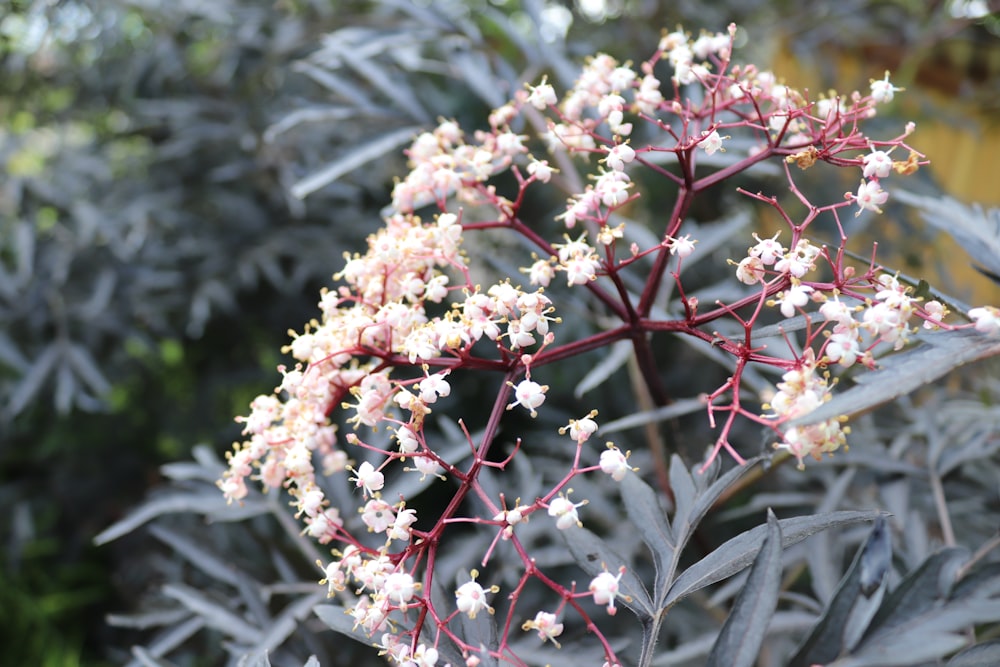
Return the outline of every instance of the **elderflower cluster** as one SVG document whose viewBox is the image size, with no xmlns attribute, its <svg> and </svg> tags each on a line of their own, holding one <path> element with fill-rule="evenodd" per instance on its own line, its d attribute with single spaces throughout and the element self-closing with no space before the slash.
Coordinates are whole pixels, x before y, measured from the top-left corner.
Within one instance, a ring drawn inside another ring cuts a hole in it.
<svg viewBox="0 0 1000 667">
<path fill-rule="evenodd" d="M 783 421 L 806 415 L 831 398 L 828 384 L 829 376 L 819 371 L 812 349 L 807 349 L 797 366 L 783 375 L 777 391 L 765 408 L 773 411 L 772 417 L 779 421 Z M 798 460 L 800 468 L 804 466 L 803 460 L 808 456 L 819 460 L 824 453 L 832 453 L 845 444 L 847 431 L 839 419 L 830 419 L 825 421 L 805 426 L 792 426 L 784 429 L 782 441 L 775 444 L 775 448 L 786 450 Z"/>
<path fill-rule="evenodd" d="M 384 630 L 390 626 L 390 614 L 397 610 L 405 613 L 422 587 L 409 572 L 400 569 L 384 550 L 371 555 L 351 544 L 342 552 L 333 552 L 340 557 L 324 566 L 320 563 L 324 573 L 324 579 L 320 581 L 328 586 L 328 593 L 331 597 L 351 585 L 356 586 L 357 602 L 348 612 L 353 618 L 355 627 L 360 627 L 370 635 Z"/>
<path fill-rule="evenodd" d="M 782 313 L 787 317 L 791 317 L 795 308 L 804 306 L 807 301 L 802 298 L 813 289 L 800 284 L 800 279 L 816 268 L 815 262 L 822 250 L 803 238 L 799 239 L 794 248 L 788 249 L 777 240 L 780 233 L 776 233 L 772 238 L 762 239 L 754 232 L 753 237 L 759 242 L 748 249 L 748 255 L 737 264 L 736 277 L 743 284 L 752 285 L 765 281 L 767 267 L 773 267 L 773 271 L 778 274 L 788 274 L 793 287 L 778 295 L 780 300 L 769 305 L 780 304 Z"/>
<path fill-rule="evenodd" d="M 657 305 L 668 261 L 681 294 L 680 264 L 691 261 L 696 241 L 684 232 L 690 201 L 739 169 L 715 173 L 709 156 L 726 151 L 727 162 L 747 167 L 771 157 L 805 169 L 822 162 L 861 168 L 861 188 L 836 204 L 811 209 L 837 212 L 842 208 L 878 211 L 888 198 L 880 183 L 894 170 L 904 175 L 918 168 L 916 153 L 899 162 L 890 157 L 913 127 L 896 139 L 873 143 L 857 126 L 899 90 L 887 81 L 873 82 L 870 95 L 831 93 L 816 100 L 786 85 L 772 72 L 730 64 L 735 25 L 724 33 L 665 32 L 652 58 L 635 66 L 602 53 L 589 58 L 573 86 L 560 97 L 545 76 L 490 113 L 488 128 L 468 135 L 451 119 L 417 135 L 407 151 L 409 172 L 396 182 L 382 228 L 367 238 L 367 250 L 346 257 L 336 288 L 322 291 L 319 319 L 308 323 L 283 350 L 295 360 L 272 393 L 254 398 L 220 487 L 230 502 L 247 497 L 249 479 L 288 493 L 305 533 L 322 544 L 340 544 L 323 570 L 329 594 L 357 595 L 349 611 L 356 628 L 370 635 L 391 663 L 429 667 L 439 662 L 438 647 L 420 643 L 427 636 L 453 637 L 451 619 L 495 613 L 488 600 L 500 590 L 477 583 L 478 571 L 456 588 L 453 609 L 437 609 L 423 587 L 446 580 L 432 567 L 452 525 L 496 531 L 482 564 L 504 540 L 528 577 L 544 574 L 516 530 L 534 513 L 545 511 L 558 530 L 575 531 L 583 524 L 568 481 L 591 472 L 628 484 L 629 454 L 608 441 L 598 456 L 590 441 L 598 429 L 594 410 L 560 430 L 576 448 L 573 471 L 529 504 L 491 501 L 478 475 L 486 468 L 503 471 L 509 460 L 498 461 L 497 436 L 507 437 L 504 409 L 536 416 L 549 398 L 550 386 L 542 383 L 544 368 L 623 340 L 640 347 L 653 331 L 698 335 L 715 319 L 744 312 L 751 299 L 698 315 L 698 296 L 684 296 L 684 315 L 676 318 Z M 775 236 L 757 240 L 735 267 L 738 281 L 762 289 L 758 304 L 777 308 L 787 319 L 817 303 L 824 323 L 809 332 L 812 344 L 794 363 L 757 349 L 750 360 L 787 369 L 766 409 L 785 449 L 802 462 L 840 448 L 847 432 L 839 418 L 805 427 L 784 426 L 830 399 L 829 365 L 874 364 L 870 348 L 882 341 L 898 349 L 908 341 L 914 312 L 938 327 L 948 310 L 935 301 L 922 306 L 894 276 L 849 276 L 832 253 L 804 238 L 811 218 L 788 222 L 794 234 L 787 247 Z M 428 416 L 460 404 L 459 377 L 494 377 L 498 393 L 485 429 L 457 420 L 474 455 L 460 462 L 441 452 Z M 466 237 L 480 228 L 508 232 L 530 247 L 531 260 L 509 264 L 527 275 L 528 288 L 509 277 L 473 279 L 481 270 L 467 255 Z M 627 209 L 642 201 L 643 169 L 687 192 L 653 235 L 625 233 Z M 556 342 L 558 275 L 590 302 L 600 304 L 600 316 Z M 555 220 L 575 236 L 553 230 L 520 210 L 526 196 L 554 180 L 575 183 Z M 417 530 L 418 515 L 404 489 L 433 484 L 446 479 L 456 501 L 441 503 L 439 518 Z M 521 626 L 558 647 L 562 617 L 575 593 L 575 584 L 564 589 L 563 603 L 553 611 L 540 610 Z M 623 570 L 596 575 L 588 589 L 596 604 L 615 614 Z M 560 180 L 527 133 L 541 115 L 547 120 L 540 136 L 561 169 L 590 165 Z M 981 332 L 1000 332 L 999 311 L 984 307 L 968 312 Z M 733 395 L 730 415 L 747 414 L 736 401 L 740 369 L 711 399 Z M 810 277 L 820 260 L 838 272 L 837 290 Z M 340 483 L 351 504 L 334 508 L 322 490 Z M 730 134 L 754 138 L 749 153 L 743 151 Z M 758 193 L 757 199 L 781 209 L 777 200 Z M 480 500 L 491 509 L 469 516 Z M 736 355 L 728 339 L 721 348 Z M 745 324 L 749 342 L 754 319 Z M 627 237 L 628 256 L 618 244 Z"/>
</svg>

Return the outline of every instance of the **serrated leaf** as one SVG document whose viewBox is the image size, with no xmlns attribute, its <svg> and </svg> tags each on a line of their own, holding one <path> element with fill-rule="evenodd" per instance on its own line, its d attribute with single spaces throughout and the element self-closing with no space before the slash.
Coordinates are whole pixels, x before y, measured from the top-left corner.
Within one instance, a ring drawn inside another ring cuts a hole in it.
<svg viewBox="0 0 1000 667">
<path fill-rule="evenodd" d="M 903 202 L 920 209 L 925 221 L 952 236 L 973 259 L 989 272 L 1000 275 L 1000 208 L 993 208 L 986 211 L 977 204 L 968 206 L 950 197 L 942 196 L 922 196 L 906 191 L 894 191 L 894 197 Z"/>
<path fill-rule="evenodd" d="M 18 383 L 8 394 L 12 397 L 5 410 L 12 416 L 16 416 L 27 406 L 39 391 L 53 369 L 59 356 L 59 350 L 56 344 L 50 344 L 36 357 L 32 361 L 29 368 L 24 374 Z"/>
<path fill-rule="evenodd" d="M 301 199 L 335 181 L 344 175 L 349 173 L 395 149 L 413 138 L 421 128 L 416 126 L 402 128 L 387 134 L 383 134 L 366 144 L 359 146 L 352 146 L 350 151 L 342 157 L 332 162 L 315 173 L 293 184 L 290 191 L 293 197 Z"/>
<path fill-rule="evenodd" d="M 355 626 L 354 618 L 348 613 L 345 607 L 338 605 L 316 605 L 313 610 L 317 617 L 331 629 L 367 646 L 371 646 L 372 638 L 359 626 Z"/>
<path fill-rule="evenodd" d="M 65 363 L 65 358 L 62 364 L 58 366 L 55 376 L 56 384 L 54 399 L 54 404 L 58 413 L 63 414 L 67 414 L 71 409 L 73 402 L 73 398 L 76 393 L 77 384 L 71 367 Z"/>
<path fill-rule="evenodd" d="M 865 546 L 862 551 L 859 566 L 859 588 L 866 597 L 870 597 L 882 584 L 891 566 L 892 554 L 891 534 L 884 518 L 880 515 L 876 520 Z"/>
<path fill-rule="evenodd" d="M 776 608 L 782 573 L 782 540 L 780 526 L 774 514 L 769 509 L 767 517 L 766 533 L 763 544 L 755 559 L 742 591 L 736 599 L 731 612 L 723 626 L 706 662 L 707 667 L 751 667 L 755 664 L 769 624 Z"/>
<path fill-rule="evenodd" d="M 151 534 L 207 574 L 215 579 L 233 585 L 237 585 L 237 579 L 248 575 L 240 571 L 230 562 L 226 562 L 206 550 L 198 543 L 184 535 L 159 525 L 153 525 L 148 528 Z"/>
<path fill-rule="evenodd" d="M 163 514 L 180 513 L 207 514 L 217 520 L 227 520 L 238 521 L 254 516 L 270 512 L 267 502 L 257 499 L 245 501 L 240 505 L 227 506 L 225 500 L 216 489 L 207 489 L 201 492 L 173 491 L 153 498 L 139 506 L 125 517 L 108 527 L 94 538 L 94 543 L 99 546 L 118 538 L 134 530 L 145 523 Z"/>
<path fill-rule="evenodd" d="M 951 597 L 955 599 L 967 597 L 988 597 L 1000 594 L 1000 562 L 991 562 L 977 568 L 960 580 L 952 590 Z"/>
<path fill-rule="evenodd" d="M 686 533 L 686 527 L 690 510 L 694 503 L 697 491 L 690 472 L 682 459 L 675 453 L 671 458 L 669 470 L 669 477 L 674 500 L 674 513 L 671 526 L 675 539 Z"/>
<path fill-rule="evenodd" d="M 695 477 L 697 492 L 695 501 L 692 505 L 685 520 L 685 524 L 679 527 L 685 530 L 677 531 L 679 514 L 674 516 L 674 522 L 679 548 L 683 549 L 691 533 L 695 530 L 707 513 L 723 493 L 739 479 L 767 457 L 760 456 L 747 460 L 744 464 L 734 467 L 720 477 L 716 478 L 719 460 L 717 456 L 712 468 L 699 477 Z"/>
<path fill-rule="evenodd" d="M 698 525 L 712 506 L 725 490 L 764 457 L 753 458 L 744 465 L 733 468 L 720 478 L 716 478 L 721 465 L 717 457 L 704 473 L 696 472 L 692 475 L 684 466 L 680 459 L 675 455 L 671 462 L 671 475 L 676 505 L 671 524 L 671 531 L 673 547 L 670 553 L 671 561 L 666 568 L 658 568 L 655 589 L 655 605 L 661 609 L 667 591 L 672 582 L 685 547 Z M 677 485 L 679 483 L 685 494 L 693 494 L 688 503 L 677 503 Z M 677 470 L 673 468 L 676 460 Z"/>
<path fill-rule="evenodd" d="M 911 667 L 920 665 L 937 656 L 945 655 L 963 646 L 968 641 L 959 635 L 928 628 L 916 636 L 905 636 L 895 637 L 880 646 L 875 646 L 865 653 L 842 658 L 831 663 L 827 667 Z"/>
<path fill-rule="evenodd" d="M 141 649 L 150 659 L 162 657 L 180 646 L 205 627 L 205 621 L 197 615 L 172 627 L 164 633 L 158 635 L 154 641 L 145 649 L 137 646 L 132 647 L 133 655 L 138 656 Z M 155 661 L 142 664 L 172 665 L 172 663 Z"/>
<path fill-rule="evenodd" d="M 762 544 L 767 528 L 762 524 L 729 540 L 679 575 L 668 591 L 661 608 L 668 609 L 691 593 L 738 573 L 750 564 Z M 778 520 L 782 533 L 783 548 L 793 545 L 820 531 L 861 522 L 874 520 L 879 513 L 875 511 L 842 511 Z"/>
<path fill-rule="evenodd" d="M 668 405 L 652 410 L 643 411 L 603 424 L 600 428 L 600 434 L 607 435 L 616 432 L 664 421 L 696 412 L 705 409 L 705 401 L 700 398 L 679 399 Z"/>
<path fill-rule="evenodd" d="M 946 664 L 947 667 L 995 667 L 1000 664 L 1000 640 L 993 640 L 969 648 L 959 652 L 950 659 Z"/>
<path fill-rule="evenodd" d="M 69 344 L 67 351 L 68 361 L 77 375 L 98 396 L 106 395 L 111 389 L 111 385 L 100 371 L 93 357 L 87 349 L 77 344 Z"/>
<path fill-rule="evenodd" d="M 640 532 L 643 540 L 658 559 L 673 551 L 674 547 L 673 535 L 664 510 L 660 503 L 658 493 L 633 471 L 629 471 L 622 480 L 620 484 L 621 493 L 627 515 Z"/>
<path fill-rule="evenodd" d="M 135 659 L 127 664 L 126 667 L 134 667 L 137 665 L 140 667 L 176 667 L 175 663 L 168 660 L 162 659 L 152 651 L 140 646 L 131 646 L 131 653 Z"/>
<path fill-rule="evenodd" d="M 216 466 L 210 468 L 196 462 L 173 462 L 162 465 L 159 469 L 161 474 L 170 479 L 176 481 L 192 481 L 192 480 L 212 483 L 221 478 L 224 470 L 223 468 Z"/>
<path fill-rule="evenodd" d="M 968 630 L 976 625 L 1000 621 L 1000 601 L 994 597 L 998 590 L 991 584 L 981 588 L 971 585 L 951 586 L 966 556 L 962 549 L 948 549 L 931 556 L 916 570 L 909 575 L 883 604 L 870 632 L 850 655 L 834 663 L 838 667 L 867 667 L 917 664 L 938 659 L 968 643 Z M 995 570 L 977 582 L 986 583 L 998 576 Z"/>
<path fill-rule="evenodd" d="M 107 614 L 106 619 L 107 624 L 115 627 L 132 628 L 141 630 L 178 623 L 183 620 L 190 617 L 190 612 L 180 606 L 170 609 L 159 609 L 132 614 Z"/>
<path fill-rule="evenodd" d="M 875 634 L 886 634 L 924 613 L 950 594 L 952 585 L 958 569 L 968 556 L 964 549 L 952 548 L 937 552 L 929 558 L 916 570 L 908 574 L 884 602 L 872 621 L 871 626 L 862 641 L 866 641 Z"/>
<path fill-rule="evenodd" d="M 261 634 L 254 645 L 253 650 L 264 654 L 279 647 L 282 643 L 297 630 L 319 601 L 326 598 L 326 592 L 318 589 L 316 592 L 297 599 L 286 606 L 268 625 L 265 632 Z"/>
<path fill-rule="evenodd" d="M 626 364 L 633 353 L 632 343 L 626 339 L 614 343 L 600 361 L 592 367 L 574 388 L 574 397 L 580 398 L 589 391 L 599 386 L 621 367 Z"/>
<path fill-rule="evenodd" d="M 505 97 L 496 84 L 498 78 L 496 74 L 490 70 L 488 57 L 484 54 L 470 49 L 457 49 L 450 54 L 449 62 L 461 75 L 467 85 L 488 105 L 494 108 L 502 106 L 505 101 Z"/>
<path fill-rule="evenodd" d="M 459 614 L 462 631 L 461 636 L 466 643 L 474 647 L 483 649 L 479 654 L 480 661 L 478 664 L 482 667 L 493 667 L 498 664 L 496 658 L 489 656 L 489 651 L 494 649 L 499 645 L 497 622 L 495 614 L 479 613 L 474 620 L 466 614 Z"/>
<path fill-rule="evenodd" d="M 241 617 L 199 591 L 190 587 L 178 584 L 167 584 L 162 588 L 164 595 L 176 600 L 202 619 L 205 624 L 218 630 L 226 636 L 231 637 L 243 643 L 250 645 L 260 636 L 260 629 L 249 624 Z"/>
<path fill-rule="evenodd" d="M 881 361 L 879 370 L 862 373 L 856 377 L 857 385 L 843 392 L 835 393 L 833 398 L 808 414 L 788 422 L 789 426 L 808 425 L 845 415 L 850 415 L 867 410 L 924 386 L 962 365 L 1000 354 L 1000 340 L 988 337 L 973 330 L 935 332 L 921 337 L 923 344 L 900 353 L 892 355 Z"/>
<path fill-rule="evenodd" d="M 29 366 L 29 361 L 6 333 L 0 331 L 0 362 L 20 373 L 24 373 Z"/>
<path fill-rule="evenodd" d="M 592 577 L 606 570 L 614 573 L 620 566 L 625 565 L 626 569 L 619 582 L 619 587 L 623 596 L 629 596 L 631 600 L 620 598 L 621 603 L 635 612 L 640 619 L 650 619 L 654 614 L 652 601 L 642 582 L 628 565 L 628 561 L 602 539 L 584 527 L 573 527 L 564 531 L 560 531 L 576 563 Z"/>
<path fill-rule="evenodd" d="M 773 324 L 753 329 L 752 334 L 755 345 L 760 341 L 769 338 L 779 338 L 788 333 L 805 329 L 811 323 L 811 319 L 805 315 L 800 314 Z"/>
<path fill-rule="evenodd" d="M 237 663 L 237 667 L 271 667 L 267 651 L 255 651 L 242 655 Z"/>
<path fill-rule="evenodd" d="M 851 565 L 838 585 L 827 607 L 797 651 L 788 663 L 788 667 L 808 667 L 815 664 L 824 664 L 833 660 L 856 642 L 857 636 L 850 642 L 845 635 L 852 618 L 864 619 L 865 627 L 877 610 L 882 596 L 868 597 L 862 595 L 862 564 L 866 559 L 879 560 L 883 558 L 884 542 L 888 542 L 891 558 L 891 545 L 883 516 L 878 516 L 866 542 L 858 551 Z M 877 556 L 865 556 L 870 552 L 875 552 Z M 867 566 L 874 571 L 873 563 Z"/>
</svg>

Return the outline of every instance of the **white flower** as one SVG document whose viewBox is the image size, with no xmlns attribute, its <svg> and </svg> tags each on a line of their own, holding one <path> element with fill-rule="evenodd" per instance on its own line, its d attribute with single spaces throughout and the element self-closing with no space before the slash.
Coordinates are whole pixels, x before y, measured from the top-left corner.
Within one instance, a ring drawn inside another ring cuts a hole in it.
<svg viewBox="0 0 1000 667">
<path fill-rule="evenodd" d="M 669 249 L 670 254 L 679 256 L 682 259 L 689 257 L 694 251 L 697 240 L 692 240 L 689 234 L 677 239 L 668 236 Z"/>
<path fill-rule="evenodd" d="M 580 445 L 591 437 L 591 435 L 597 431 L 598 427 L 597 423 L 592 418 L 597 415 L 597 411 L 594 410 L 582 419 L 577 420 L 571 419 L 567 427 L 563 427 L 559 429 L 559 433 L 564 434 L 568 431 L 571 438 Z"/>
<path fill-rule="evenodd" d="M 604 171 L 600 173 L 594 186 L 594 192 L 599 196 L 602 203 L 606 206 L 612 208 L 624 203 L 628 196 L 628 191 L 631 186 L 628 175 L 621 171 L 610 170 L 612 171 Z"/>
<path fill-rule="evenodd" d="M 418 384 L 420 398 L 424 403 L 429 404 L 436 402 L 438 397 L 445 397 L 449 395 L 451 390 L 450 385 L 445 379 L 450 371 L 444 371 L 427 377 Z"/>
<path fill-rule="evenodd" d="M 562 623 L 558 623 L 556 615 L 552 613 L 544 612 L 539 611 L 533 620 L 527 621 L 522 625 L 522 630 L 534 630 L 538 632 L 538 636 L 544 641 L 551 640 L 556 647 L 560 647 L 559 643 L 554 638 L 562 634 L 564 627 Z"/>
<path fill-rule="evenodd" d="M 831 321 L 836 322 L 839 326 L 850 327 L 853 323 L 853 309 L 835 297 L 834 299 L 829 299 L 820 306 L 819 311 L 826 321 Z"/>
<path fill-rule="evenodd" d="M 595 280 L 597 271 L 600 267 L 599 263 L 595 258 L 589 257 L 577 257 L 567 261 L 559 267 L 566 273 L 567 279 L 567 285 L 571 286 L 576 285 L 583 285 Z"/>
<path fill-rule="evenodd" d="M 606 571 L 599 574 L 592 580 L 589 586 L 589 591 L 593 594 L 595 604 L 602 605 L 607 605 L 607 611 L 609 615 L 614 615 L 617 611 L 614 605 L 615 598 L 619 593 L 619 582 L 624 572 L 623 567 L 616 576 Z"/>
<path fill-rule="evenodd" d="M 804 307 L 809 301 L 809 294 L 813 291 L 812 287 L 802 284 L 793 279 L 791 287 L 781 294 L 781 304 L 780 309 L 783 315 L 787 318 L 792 317 L 795 313 L 795 309 Z"/>
<path fill-rule="evenodd" d="M 710 131 L 702 131 L 702 140 L 698 143 L 705 151 L 707 155 L 711 155 L 720 150 L 724 152 L 722 148 L 722 139 L 717 130 Z"/>
<path fill-rule="evenodd" d="M 440 477 L 440 467 L 436 460 L 430 456 L 419 456 L 415 458 L 414 464 L 417 471 L 421 473 L 421 480 L 425 479 L 428 476 L 436 476 Z"/>
<path fill-rule="evenodd" d="M 380 499 L 376 498 L 368 501 L 362 509 L 361 507 L 362 520 L 371 532 L 380 533 L 384 532 L 395 522 L 395 512 L 393 507 L 388 503 Z"/>
<path fill-rule="evenodd" d="M 507 406 L 508 410 L 518 405 L 520 405 L 528 409 L 533 417 L 537 416 L 536 408 L 542 405 L 545 400 L 545 392 L 550 388 L 546 385 L 541 385 L 529 379 L 525 379 L 515 386 L 515 402 Z"/>
<path fill-rule="evenodd" d="M 758 257 L 765 266 L 769 266 L 774 264 L 785 254 L 786 250 L 777 239 L 779 232 L 769 239 L 761 239 L 755 232 L 753 236 L 759 242 L 748 250 L 750 257 Z"/>
<path fill-rule="evenodd" d="M 556 273 L 555 269 L 550 261 L 546 259 L 539 259 L 531 265 L 528 271 L 529 276 L 529 280 L 532 285 L 539 285 L 545 288 L 550 284 Z"/>
<path fill-rule="evenodd" d="M 539 181 L 543 183 L 548 183 L 550 180 L 552 175 L 556 170 L 551 167 L 547 161 L 534 160 L 528 164 L 527 169 L 529 175 L 533 175 Z"/>
<path fill-rule="evenodd" d="M 383 584 L 382 590 L 390 601 L 405 610 L 409 602 L 413 599 L 417 587 L 411 575 L 405 572 L 393 572 L 388 575 Z"/>
<path fill-rule="evenodd" d="M 411 526 L 417 519 L 415 510 L 411 509 L 405 509 L 401 507 L 398 512 L 391 528 L 387 533 L 387 537 L 392 540 L 409 540 L 411 535 Z"/>
<path fill-rule="evenodd" d="M 548 514 L 556 519 L 557 528 L 561 530 L 565 530 L 573 526 L 582 526 L 577 513 L 577 507 L 582 506 L 583 502 L 576 504 L 572 503 L 569 499 L 564 496 L 560 496 L 553 499 L 550 503 L 548 509 Z"/>
<path fill-rule="evenodd" d="M 604 160 L 608 167 L 616 171 L 620 171 L 624 170 L 624 165 L 633 161 L 635 157 L 635 151 L 628 144 L 622 143 L 616 145 L 610 149 Z"/>
<path fill-rule="evenodd" d="M 739 262 L 736 272 L 737 279 L 742 283 L 748 285 L 753 285 L 763 280 L 765 273 L 763 264 L 760 258 L 752 256 L 748 256 Z"/>
<path fill-rule="evenodd" d="M 782 273 L 787 272 L 792 276 L 796 278 L 800 278 L 810 270 L 815 268 L 814 261 L 821 251 L 818 247 L 814 246 L 806 239 L 800 239 L 797 243 L 795 248 L 787 253 L 782 259 L 775 263 L 774 269 Z"/>
<path fill-rule="evenodd" d="M 357 477 L 350 477 L 351 481 L 355 481 L 358 488 L 362 488 L 363 494 L 367 497 L 382 489 L 384 485 L 384 475 L 380 472 L 376 470 L 372 464 L 368 462 L 364 462 L 355 472 Z"/>
<path fill-rule="evenodd" d="M 548 106 L 557 104 L 557 97 L 554 89 L 547 81 L 545 77 L 538 86 L 529 86 L 530 93 L 527 98 L 527 102 L 539 110 L 545 110 Z"/>
<path fill-rule="evenodd" d="M 924 305 L 924 309 L 927 313 L 927 317 L 923 325 L 925 329 L 935 330 L 939 328 L 943 320 L 950 312 L 946 306 L 936 300 L 931 300 Z"/>
<path fill-rule="evenodd" d="M 477 570 L 472 570 L 471 575 L 473 579 L 461 585 L 456 591 L 456 605 L 459 611 L 468 615 L 471 619 L 475 619 L 477 614 L 481 611 L 486 610 L 492 615 L 493 609 L 486 603 L 486 590 L 474 580 L 478 574 Z M 495 593 L 499 589 L 494 586 L 490 590 Z"/>
<path fill-rule="evenodd" d="M 526 519 L 524 512 L 528 510 L 528 506 L 521 505 L 509 510 L 505 510 L 498 513 L 493 517 L 493 521 L 501 521 L 506 523 L 503 533 L 504 539 L 509 539 L 513 532 L 513 526 Z"/>
<path fill-rule="evenodd" d="M 865 179 L 869 179 L 874 176 L 877 178 L 885 178 L 891 173 L 892 165 L 892 160 L 888 153 L 873 148 L 871 153 L 863 157 L 863 175 Z"/>
<path fill-rule="evenodd" d="M 400 452 L 404 454 L 411 454 L 417 451 L 419 447 L 419 442 L 415 434 L 409 426 L 403 425 L 396 431 L 396 437 Z"/>
<path fill-rule="evenodd" d="M 620 482 L 631 469 L 627 461 L 627 455 L 623 453 L 617 447 L 611 446 L 601 454 L 599 463 L 601 471 L 612 477 L 616 482 Z"/>
<path fill-rule="evenodd" d="M 984 306 L 971 309 L 968 312 L 969 317 L 975 320 L 975 329 L 980 332 L 990 336 L 1000 335 L 1000 309 L 990 306 Z"/>
<path fill-rule="evenodd" d="M 871 91 L 872 99 L 878 103 L 887 103 L 893 100 L 895 91 L 903 91 L 904 89 L 893 86 L 888 79 L 890 74 L 887 70 L 883 80 L 871 80 Z"/>
<path fill-rule="evenodd" d="M 437 649 L 420 644 L 412 657 L 403 664 L 409 667 L 435 667 L 439 656 Z"/>
<path fill-rule="evenodd" d="M 830 336 L 825 351 L 828 358 L 832 361 L 839 363 L 841 366 L 848 367 L 854 364 L 857 360 L 861 353 L 856 332 L 852 329 L 843 329 L 845 330 L 837 331 Z"/>
</svg>

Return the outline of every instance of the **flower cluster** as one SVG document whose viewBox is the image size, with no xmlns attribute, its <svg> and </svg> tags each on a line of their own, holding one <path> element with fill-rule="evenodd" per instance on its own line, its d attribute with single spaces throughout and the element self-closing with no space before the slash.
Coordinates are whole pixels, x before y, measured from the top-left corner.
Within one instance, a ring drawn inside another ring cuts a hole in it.
<svg viewBox="0 0 1000 667">
<path fill-rule="evenodd" d="M 798 363 L 797 367 L 785 373 L 769 405 L 764 405 L 773 411 L 773 416 L 783 421 L 808 414 L 830 398 L 828 375 L 820 372 L 810 348 Z M 845 444 L 847 430 L 843 428 L 841 419 L 830 419 L 819 423 L 806 426 L 794 426 L 785 428 L 782 441 L 775 447 L 789 451 L 803 467 L 803 459 L 810 456 L 818 460 L 823 454 L 835 451 Z"/>
<path fill-rule="evenodd" d="M 520 541 L 521 527 L 536 512 L 558 530 L 577 531 L 586 519 L 586 499 L 571 499 L 570 481 L 585 474 L 619 483 L 636 470 L 616 444 L 594 447 L 596 409 L 560 429 L 571 465 L 540 497 L 511 504 L 488 493 L 479 476 L 488 467 L 500 472 L 520 450 L 520 438 L 508 458 L 498 457 L 498 434 L 509 410 L 537 418 L 553 392 L 548 368 L 623 341 L 646 363 L 655 360 L 650 337 L 660 330 L 687 335 L 719 348 L 733 363 L 727 382 L 706 398 L 711 426 L 718 412 L 728 413 L 715 445 L 742 460 L 728 439 L 735 417 L 771 427 L 798 463 L 842 447 L 848 430 L 840 418 L 803 428 L 785 425 L 830 399 L 833 366 L 874 365 L 873 347 L 883 343 L 899 350 L 914 333 L 914 315 L 931 327 L 948 327 L 944 305 L 915 298 L 901 281 L 872 264 L 862 271 L 846 264 L 843 253 L 809 241 L 809 226 L 820 213 L 838 218 L 845 206 L 877 214 L 888 196 L 881 184 L 891 173 L 911 174 L 923 160 L 906 142 L 912 123 L 893 139 L 875 140 L 863 133 L 864 122 L 899 89 L 883 78 L 869 92 L 810 99 L 766 70 L 731 63 L 735 26 L 726 31 L 692 36 L 680 30 L 664 34 L 651 58 L 636 65 L 597 53 L 562 97 L 545 76 L 489 115 L 489 127 L 469 136 L 451 119 L 416 137 L 407 152 L 410 171 L 395 184 L 382 228 L 368 238 L 366 252 L 346 256 L 335 289 L 322 291 L 319 318 L 306 325 L 284 350 L 295 360 L 273 392 L 254 399 L 220 487 L 230 501 L 249 495 L 248 479 L 289 495 L 307 536 L 336 547 L 323 569 L 329 593 L 350 601 L 350 615 L 396 665 L 436 665 L 440 638 L 447 637 L 473 665 L 482 647 L 465 644 L 455 617 L 494 613 L 556 645 L 572 610 L 589 630 L 597 627 L 580 599 L 589 596 L 613 615 L 623 570 L 596 576 L 585 593 L 554 581 Z M 696 239 L 682 230 L 694 200 L 725 179 L 768 159 L 782 166 L 789 185 L 809 213 L 793 220 L 773 197 L 745 192 L 746 198 L 776 208 L 792 236 L 786 247 L 779 233 L 757 241 L 735 265 L 743 296 L 701 313 L 680 278 L 680 263 L 694 261 Z M 477 583 L 478 571 L 454 590 L 454 607 L 445 609 L 427 593 L 442 582 L 435 555 L 457 524 L 493 532 L 491 547 L 477 556 L 485 568 L 497 544 L 512 546 L 522 574 L 509 599 L 493 598 L 501 588 Z M 502 230 L 519 240 L 528 257 L 508 264 L 527 277 L 526 287 L 513 275 L 484 280 L 468 239 L 479 230 Z M 820 164 L 862 170 L 861 187 L 840 201 L 813 206 L 797 187 L 790 165 L 806 170 Z M 676 194 L 676 205 L 654 234 L 631 234 L 624 213 L 642 197 L 636 171 L 658 178 Z M 753 329 L 769 305 L 786 318 L 806 314 L 806 339 L 789 360 L 753 346 Z M 563 207 L 549 222 L 523 211 L 528 190 L 559 185 L 555 173 L 574 171 Z M 764 403 L 747 400 L 740 379 L 749 363 L 782 368 L 782 380 Z M 456 385 L 470 380 L 496 394 L 483 425 L 466 425 Z M 434 411 L 448 412 L 463 429 L 471 456 L 462 464 L 440 447 Z M 521 609 L 517 593 L 533 578 L 544 583 L 561 599 L 558 609 Z M 423 518 L 416 492 L 446 479 L 452 500 Z M 986 306 L 969 312 L 982 332 L 1000 333 L 1000 311 Z M 659 308 L 660 286 L 672 276 L 681 306 L 674 310 Z M 653 364 L 640 363 L 650 396 L 665 404 Z M 722 337 L 713 325 L 725 317 L 743 326 L 742 340 Z M 339 482 L 356 506 L 334 505 L 324 491 Z M 427 618 L 435 620 L 434 646 L 421 641 Z M 608 664 L 620 663 L 608 642 L 597 632 Z M 697 164 L 724 151 L 731 165 Z M 506 641 L 491 655 L 504 661 L 511 657 Z M 573 313 L 573 327 L 560 326 L 562 316 Z M 893 150 L 908 157 L 894 162 Z"/>
</svg>

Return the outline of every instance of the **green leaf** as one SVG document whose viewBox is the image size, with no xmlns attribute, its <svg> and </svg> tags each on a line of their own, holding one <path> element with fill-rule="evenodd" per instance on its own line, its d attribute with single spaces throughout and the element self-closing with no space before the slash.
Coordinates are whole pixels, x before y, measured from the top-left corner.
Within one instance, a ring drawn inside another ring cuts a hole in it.
<svg viewBox="0 0 1000 667">
<path fill-rule="evenodd" d="M 782 573 L 782 539 L 780 526 L 773 512 L 768 510 L 766 534 L 762 547 L 755 559 L 746 582 L 735 602 L 732 611 L 723 626 L 706 663 L 707 667 L 751 667 L 755 664 L 769 624 L 776 608 Z"/>
</svg>

